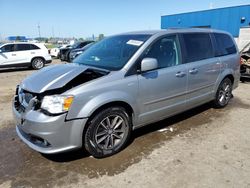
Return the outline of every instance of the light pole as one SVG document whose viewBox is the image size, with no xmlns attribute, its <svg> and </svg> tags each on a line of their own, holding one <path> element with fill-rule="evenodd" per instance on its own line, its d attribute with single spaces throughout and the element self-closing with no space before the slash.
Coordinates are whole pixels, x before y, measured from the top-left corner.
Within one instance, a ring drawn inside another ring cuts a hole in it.
<svg viewBox="0 0 250 188">
<path fill-rule="evenodd" d="M 38 30 L 39 36 L 39 40 L 41 40 L 40 28 L 40 24 L 38 22 Z"/>
</svg>

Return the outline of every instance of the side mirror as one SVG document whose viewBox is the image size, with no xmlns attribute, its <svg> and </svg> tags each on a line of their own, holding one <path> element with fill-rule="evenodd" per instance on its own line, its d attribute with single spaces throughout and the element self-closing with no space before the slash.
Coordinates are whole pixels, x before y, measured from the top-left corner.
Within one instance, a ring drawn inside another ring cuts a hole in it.
<svg viewBox="0 0 250 188">
<path fill-rule="evenodd" d="M 141 72 L 144 72 L 156 69 L 158 68 L 158 63 L 157 59 L 153 58 L 144 58 L 141 63 Z"/>
</svg>

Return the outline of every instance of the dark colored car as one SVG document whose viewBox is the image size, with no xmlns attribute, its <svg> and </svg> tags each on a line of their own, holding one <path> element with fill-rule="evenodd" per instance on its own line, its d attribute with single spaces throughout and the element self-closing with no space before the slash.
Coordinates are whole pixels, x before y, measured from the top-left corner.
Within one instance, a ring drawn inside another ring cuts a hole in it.
<svg viewBox="0 0 250 188">
<path fill-rule="evenodd" d="M 242 51 L 241 58 L 241 65 L 240 69 L 241 75 L 241 81 L 243 81 L 244 82 L 247 78 L 249 81 L 250 77 L 250 47 L 247 51 L 243 52 Z"/>
<path fill-rule="evenodd" d="M 65 61 L 69 62 L 69 55 L 71 50 L 78 49 L 82 48 L 90 43 L 94 42 L 92 41 L 86 41 L 82 42 L 78 42 L 71 46 L 67 48 L 64 48 L 60 49 L 60 56 L 59 54 L 61 61 Z"/>
<path fill-rule="evenodd" d="M 69 54 L 69 62 L 72 62 L 75 58 L 81 54 L 89 48 L 95 43 L 93 42 L 91 43 L 90 43 L 83 47 L 83 48 L 71 50 Z"/>
</svg>

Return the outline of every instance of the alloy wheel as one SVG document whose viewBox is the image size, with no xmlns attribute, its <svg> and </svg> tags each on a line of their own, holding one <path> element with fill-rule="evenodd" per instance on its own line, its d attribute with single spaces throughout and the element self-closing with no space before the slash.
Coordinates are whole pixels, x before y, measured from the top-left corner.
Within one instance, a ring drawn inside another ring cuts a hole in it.
<svg viewBox="0 0 250 188">
<path fill-rule="evenodd" d="M 42 59 L 36 58 L 38 59 L 35 59 L 33 63 L 35 68 L 38 69 L 39 69 L 43 68 L 44 64 Z"/>
<path fill-rule="evenodd" d="M 121 116 L 117 115 L 112 115 L 103 119 L 98 126 L 96 130 L 95 136 L 95 140 L 99 148 L 101 148 L 105 150 L 111 150 L 121 144 L 124 138 L 124 137 L 128 131 L 128 125 L 127 127 L 124 120 Z"/>
<path fill-rule="evenodd" d="M 219 91 L 218 101 L 223 105 L 224 105 L 228 103 L 231 97 L 231 90 L 232 92 L 231 84 L 228 82 L 224 82 L 221 87 Z"/>
</svg>

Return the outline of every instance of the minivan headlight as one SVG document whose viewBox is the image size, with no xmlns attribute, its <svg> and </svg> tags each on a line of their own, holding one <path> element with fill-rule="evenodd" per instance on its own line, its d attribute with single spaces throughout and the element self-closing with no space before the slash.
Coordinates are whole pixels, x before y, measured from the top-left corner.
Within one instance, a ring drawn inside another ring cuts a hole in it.
<svg viewBox="0 0 250 188">
<path fill-rule="evenodd" d="M 74 97 L 70 95 L 71 96 L 56 95 L 53 95 L 49 96 L 45 96 L 42 101 L 41 108 L 42 109 L 49 112 L 49 113 L 53 114 L 57 114 L 61 113 L 66 112 L 70 109 L 72 102 L 73 104 Z"/>
</svg>

